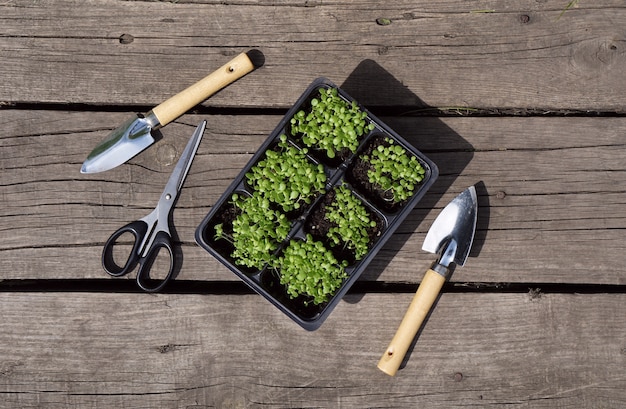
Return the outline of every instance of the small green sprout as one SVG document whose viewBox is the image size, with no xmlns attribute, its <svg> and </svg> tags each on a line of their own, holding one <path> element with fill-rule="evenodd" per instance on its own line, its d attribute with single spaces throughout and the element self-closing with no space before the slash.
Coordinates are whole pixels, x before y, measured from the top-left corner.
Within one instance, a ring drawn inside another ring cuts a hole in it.
<svg viewBox="0 0 626 409">
<path fill-rule="evenodd" d="M 378 186 L 383 190 L 393 192 L 393 202 L 398 203 L 410 198 L 413 194 L 416 187 L 424 178 L 425 170 L 414 155 L 409 155 L 405 149 L 400 146 L 395 144 L 391 138 L 385 138 L 386 144 L 381 144 L 369 155 L 364 155 L 363 159 L 370 162 L 374 169 L 368 171 L 368 178 L 370 182 Z"/>
<path fill-rule="evenodd" d="M 328 158 L 334 158 L 338 152 L 345 148 L 354 153 L 358 147 L 360 137 L 375 128 L 374 124 L 367 121 L 367 114 L 361 110 L 355 102 L 349 103 L 339 96 L 336 88 L 319 88 L 319 97 L 311 99 L 311 111 L 307 113 L 303 110 L 298 111 L 290 121 L 292 135 L 302 134 L 302 142 L 307 146 L 325 151 Z"/>
<path fill-rule="evenodd" d="M 300 240 L 292 240 L 278 261 L 277 267 L 280 277 L 280 283 L 284 285 L 290 298 L 295 298 L 301 295 L 311 297 L 313 304 L 320 304 L 327 301 L 339 288 L 347 276 L 345 269 L 347 262 L 339 263 L 331 252 L 320 242 L 313 239 L 310 234 L 306 236 L 306 241 Z"/>
<path fill-rule="evenodd" d="M 376 227 L 377 222 L 373 219 L 363 203 L 344 185 L 340 185 L 334 190 L 335 194 L 334 200 L 330 204 L 325 207 L 325 217 L 334 225 L 329 230 L 327 235 L 329 240 L 336 246 L 343 245 L 354 252 L 356 260 L 360 260 L 368 253 L 370 244 L 369 229 Z"/>
<path fill-rule="evenodd" d="M 277 150 L 267 150 L 265 158 L 259 162 L 246 173 L 246 181 L 261 197 L 281 207 L 283 211 L 287 212 L 298 209 L 304 204 L 310 204 L 315 196 L 323 191 L 326 181 L 326 177 L 323 165 L 311 162 L 306 156 L 306 149 L 300 150 L 288 142 L 286 135 L 281 135 Z"/>
</svg>

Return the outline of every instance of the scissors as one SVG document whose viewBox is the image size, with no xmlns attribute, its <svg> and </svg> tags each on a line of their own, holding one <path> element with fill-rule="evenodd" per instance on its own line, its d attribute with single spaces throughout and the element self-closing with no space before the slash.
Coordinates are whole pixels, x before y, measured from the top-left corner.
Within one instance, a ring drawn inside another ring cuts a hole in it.
<svg viewBox="0 0 626 409">
<path fill-rule="evenodd" d="M 113 233 L 104 245 L 102 256 L 102 263 L 105 270 L 110 276 L 119 277 L 127 274 L 139 266 L 136 278 L 136 282 L 141 289 L 148 292 L 155 292 L 160 290 L 173 278 L 175 266 L 169 222 L 171 214 L 200 143 L 206 126 L 206 121 L 202 121 L 195 130 L 173 171 L 155 209 L 142 219 L 128 223 Z M 113 254 L 119 238 L 128 232 L 134 236 L 134 244 L 123 267 L 118 265 Z M 155 278 L 150 275 L 152 267 L 162 249 L 169 254 L 169 269 L 165 278 Z"/>
</svg>

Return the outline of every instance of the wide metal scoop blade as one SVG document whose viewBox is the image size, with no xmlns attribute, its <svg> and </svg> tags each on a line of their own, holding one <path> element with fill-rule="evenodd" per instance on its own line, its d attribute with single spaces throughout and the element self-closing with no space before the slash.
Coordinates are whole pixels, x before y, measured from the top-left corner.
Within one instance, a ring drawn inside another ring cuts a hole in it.
<svg viewBox="0 0 626 409">
<path fill-rule="evenodd" d="M 471 186 L 460 194 L 447 205 L 438 216 L 429 230 L 423 244 L 422 249 L 431 253 L 440 254 L 439 264 L 443 266 L 448 267 L 452 261 L 460 266 L 464 265 L 470 252 L 475 232 L 475 228 L 477 219 L 477 199 L 475 187 Z"/>
<path fill-rule="evenodd" d="M 422 249 L 439 255 L 438 260 L 428 269 L 419 286 L 415 295 L 412 300 L 396 333 L 378 364 L 378 368 L 389 375 L 395 375 L 403 360 L 418 331 L 438 296 L 448 275 L 450 264 L 454 262 L 459 266 L 463 266 L 470 252 L 475 230 L 477 218 L 477 195 L 473 185 L 460 194 L 447 205 L 433 223 L 427 234 Z"/>
<path fill-rule="evenodd" d="M 81 168 L 81 173 L 96 173 L 108 170 L 120 165 L 141 152 L 156 141 L 149 131 L 155 127 L 146 118 L 134 117 L 128 120 L 115 130 L 88 155 Z"/>
</svg>

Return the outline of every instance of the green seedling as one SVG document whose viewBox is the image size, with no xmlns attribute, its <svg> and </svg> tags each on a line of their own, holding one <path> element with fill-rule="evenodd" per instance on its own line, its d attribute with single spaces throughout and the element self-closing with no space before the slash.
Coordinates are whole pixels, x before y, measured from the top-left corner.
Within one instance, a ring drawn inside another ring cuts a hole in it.
<svg viewBox="0 0 626 409">
<path fill-rule="evenodd" d="M 287 237 L 290 227 L 290 222 L 284 214 L 271 208 L 269 200 L 256 194 L 250 197 L 244 195 L 232 194 L 231 203 L 239 209 L 239 213 L 233 221 L 232 234 L 228 236 L 224 231 L 223 223 L 215 226 L 215 239 L 225 239 L 233 244 L 234 250 L 231 254 L 236 264 L 254 268 L 260 270 L 267 264 L 272 264 L 275 260 L 274 254 L 281 242 Z"/>
<path fill-rule="evenodd" d="M 392 201 L 398 203 L 408 199 L 412 196 L 416 187 L 424 178 L 425 170 L 415 156 L 408 154 L 404 148 L 395 144 L 393 140 L 389 138 L 385 138 L 386 144 L 382 144 L 376 147 L 370 155 L 364 155 L 363 160 L 370 162 L 373 168 L 368 171 L 368 178 L 370 182 L 376 185 L 383 190 L 393 192 Z"/>
<path fill-rule="evenodd" d="M 280 283 L 284 285 L 290 298 L 301 296 L 310 297 L 313 304 L 317 305 L 327 301 L 339 288 L 347 276 L 345 269 L 347 262 L 339 263 L 331 252 L 320 242 L 313 239 L 310 234 L 306 236 L 306 241 L 300 240 L 293 240 L 285 249 L 282 256 L 280 256 L 276 267 L 280 277 Z"/>
<path fill-rule="evenodd" d="M 578 4 L 579 0 L 570 0 L 565 7 L 561 12 L 557 18 L 558 21 L 561 17 L 562 17 L 564 13 L 574 7 Z"/>
<path fill-rule="evenodd" d="M 301 140 L 307 146 L 325 151 L 327 156 L 332 159 L 340 151 L 347 148 L 351 152 L 356 152 L 359 144 L 359 139 L 366 133 L 374 129 L 375 125 L 367 120 L 367 114 L 361 110 L 355 102 L 349 103 L 339 96 L 336 88 L 319 88 L 319 97 L 311 100 L 311 112 L 298 111 L 291 120 L 291 134 L 295 136 L 301 134 Z"/>
<path fill-rule="evenodd" d="M 259 162 L 246 173 L 246 180 L 250 187 L 262 197 L 279 206 L 286 212 L 299 209 L 302 204 L 310 204 L 315 196 L 324 191 L 326 179 L 323 165 L 311 162 L 306 155 L 306 148 L 301 150 L 292 145 L 287 140 L 287 136 L 282 134 L 276 150 L 268 150 L 264 159 Z"/>
<path fill-rule="evenodd" d="M 342 245 L 351 250 L 354 251 L 355 259 L 359 260 L 366 255 L 369 250 L 370 242 L 368 230 L 376 226 L 376 221 L 371 218 L 370 214 L 361 201 L 344 185 L 340 185 L 335 190 L 335 197 L 333 201 L 325 207 L 325 218 L 330 221 L 333 225 L 329 230 L 327 236 L 330 241 L 336 246 Z"/>
</svg>

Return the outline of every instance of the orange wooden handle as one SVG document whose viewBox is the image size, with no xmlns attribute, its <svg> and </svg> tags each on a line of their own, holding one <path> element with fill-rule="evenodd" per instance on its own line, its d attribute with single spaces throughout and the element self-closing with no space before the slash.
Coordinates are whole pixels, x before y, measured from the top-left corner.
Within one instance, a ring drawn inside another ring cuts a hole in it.
<svg viewBox="0 0 626 409">
<path fill-rule="evenodd" d="M 191 86 L 160 104 L 151 111 L 159 121 L 160 125 L 164 126 L 177 118 L 212 95 L 216 92 L 250 72 L 255 68 L 253 63 L 246 53 L 242 53 L 215 71 Z"/>
<path fill-rule="evenodd" d="M 441 290 L 446 278 L 431 269 L 429 269 L 426 273 L 396 333 L 385 352 L 378 363 L 378 368 L 389 375 L 394 376 L 399 368 L 412 342 Z"/>
</svg>

